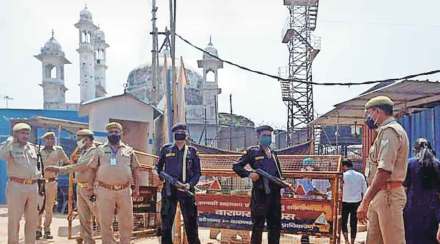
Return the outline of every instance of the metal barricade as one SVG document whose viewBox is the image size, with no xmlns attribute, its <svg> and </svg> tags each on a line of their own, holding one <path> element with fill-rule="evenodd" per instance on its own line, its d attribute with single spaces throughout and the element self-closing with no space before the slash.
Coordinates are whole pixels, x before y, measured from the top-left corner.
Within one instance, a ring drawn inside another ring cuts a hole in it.
<svg viewBox="0 0 440 244">
<path fill-rule="evenodd" d="M 297 234 L 330 238 L 330 243 L 335 243 L 339 240 L 340 224 L 340 216 L 342 197 L 342 172 L 340 164 L 340 156 L 327 156 L 284 155 L 279 157 L 283 175 L 289 183 L 293 185 L 294 193 L 290 190 L 282 190 L 282 207 L 282 232 L 288 234 Z M 232 170 L 232 165 L 241 155 L 200 155 L 202 166 L 202 176 L 197 188 L 196 198 L 198 207 L 198 216 L 199 226 L 211 228 L 211 238 L 215 238 L 222 229 L 227 229 L 227 241 L 222 233 L 222 241 L 236 243 L 239 238 L 244 243 L 249 243 L 249 232 L 252 226 L 249 206 L 252 183 L 248 178 L 240 178 Z"/>
</svg>

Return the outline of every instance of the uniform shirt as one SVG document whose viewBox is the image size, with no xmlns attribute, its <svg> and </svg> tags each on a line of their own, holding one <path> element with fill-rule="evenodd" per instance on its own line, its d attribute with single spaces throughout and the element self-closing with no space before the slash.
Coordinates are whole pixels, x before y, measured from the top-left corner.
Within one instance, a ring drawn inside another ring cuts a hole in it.
<svg viewBox="0 0 440 244">
<path fill-rule="evenodd" d="M 248 177 L 251 172 L 245 168 L 248 164 L 253 170 L 260 169 L 260 168 L 273 176 L 277 177 L 281 177 L 280 166 L 276 160 L 276 156 L 274 152 L 272 152 L 272 157 L 268 158 L 262 147 L 257 145 L 252 147 L 248 148 L 244 155 L 241 156 L 237 163 L 233 164 L 233 170 L 241 177 Z M 254 184 L 255 186 L 262 187 L 263 183 L 261 177 Z M 273 185 L 271 182 L 271 188 Z"/>
<path fill-rule="evenodd" d="M 69 162 L 69 159 L 61 146 L 53 146 L 52 148 L 44 147 L 40 150 L 41 155 L 44 167 L 45 166 L 58 165 L 59 162 L 63 162 L 65 163 Z M 54 178 L 58 175 L 54 172 L 48 171 L 45 170 L 45 175 L 44 175 L 46 179 L 53 178 Z"/>
<path fill-rule="evenodd" d="M 96 180 L 108 184 L 112 185 L 119 184 L 125 184 L 128 182 L 133 183 L 133 179 L 132 170 L 139 167 L 138 159 L 134 152 L 133 148 L 128 146 L 121 142 L 116 153 L 116 165 L 111 165 L 112 149 L 108 142 L 98 147 L 95 157 L 88 165 L 91 168 L 96 169 Z"/>
<path fill-rule="evenodd" d="M 183 176 L 182 172 L 183 166 L 183 159 L 184 149 L 179 150 L 175 144 L 167 144 L 162 147 L 160 151 L 159 159 L 156 165 L 156 170 L 158 174 L 162 171 L 176 178 L 180 181 L 184 183 L 189 183 L 193 188 L 198 182 L 201 174 L 200 159 L 198 155 L 197 149 L 191 146 L 187 146 L 188 148 L 185 163 L 186 161 L 186 180 L 187 181 L 183 182 Z"/>
<path fill-rule="evenodd" d="M 76 172 L 76 178 L 77 182 L 84 183 L 85 183 L 89 182 L 91 175 L 92 177 L 93 170 L 88 165 L 94 158 L 96 156 L 97 152 L 97 147 L 93 144 L 92 146 L 86 149 L 84 149 L 80 151 L 80 155 L 78 159 L 76 164 L 69 165 L 67 166 L 61 167 L 60 172 L 61 173 L 65 174 L 66 173 L 71 173 Z"/>
<path fill-rule="evenodd" d="M 356 203 L 361 201 L 363 196 L 365 194 L 367 187 L 365 177 L 360 173 L 352 169 L 348 170 L 343 173 L 343 202 L 350 203 Z"/>
<path fill-rule="evenodd" d="M 38 179 L 40 176 L 40 172 L 37 167 L 37 150 L 35 146 L 29 142 L 23 146 L 18 143 L 10 141 L 4 141 L 0 146 L 0 159 L 6 160 L 8 163 L 8 176 L 11 177 L 11 176 L 26 179 Z"/>
<path fill-rule="evenodd" d="M 368 158 L 368 166 L 366 174 L 371 185 L 372 180 L 378 169 L 382 169 L 391 173 L 389 181 L 397 181 L 404 182 L 407 171 L 409 144 L 407 134 L 403 128 L 395 119 L 391 117 L 385 121 L 378 129 L 378 134 L 372 146 L 371 146 Z"/>
</svg>

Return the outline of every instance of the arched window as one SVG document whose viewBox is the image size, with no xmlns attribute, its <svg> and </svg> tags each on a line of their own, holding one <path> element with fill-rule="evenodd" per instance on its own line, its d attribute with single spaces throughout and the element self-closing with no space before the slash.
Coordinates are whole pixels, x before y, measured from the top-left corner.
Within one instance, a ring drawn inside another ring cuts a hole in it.
<svg viewBox="0 0 440 244">
<path fill-rule="evenodd" d="M 214 72 L 215 71 L 210 70 L 208 72 L 207 70 L 206 77 L 206 81 L 209 82 L 215 82 L 216 80 L 216 78 L 215 80 L 216 76 Z"/>
</svg>

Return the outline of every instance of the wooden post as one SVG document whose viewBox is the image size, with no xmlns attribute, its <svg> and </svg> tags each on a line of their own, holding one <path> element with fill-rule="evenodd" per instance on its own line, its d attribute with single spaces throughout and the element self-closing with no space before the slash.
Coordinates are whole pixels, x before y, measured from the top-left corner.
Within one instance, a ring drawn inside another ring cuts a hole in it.
<svg viewBox="0 0 440 244">
<path fill-rule="evenodd" d="M 73 177 L 73 173 L 70 173 L 69 176 L 68 195 L 67 202 L 68 200 L 68 238 L 71 239 L 72 237 L 72 230 L 73 212 L 73 181 L 74 181 Z"/>
<path fill-rule="evenodd" d="M 178 204 L 176 208 L 176 213 L 174 223 L 174 238 L 173 243 L 181 244 L 182 243 L 181 228 L 182 227 L 181 220 L 180 206 Z"/>
</svg>

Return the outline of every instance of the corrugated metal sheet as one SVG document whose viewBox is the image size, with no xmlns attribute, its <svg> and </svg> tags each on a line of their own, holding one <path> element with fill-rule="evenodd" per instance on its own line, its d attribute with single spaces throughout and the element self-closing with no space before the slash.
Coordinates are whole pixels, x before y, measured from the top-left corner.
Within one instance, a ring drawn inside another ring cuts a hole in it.
<svg viewBox="0 0 440 244">
<path fill-rule="evenodd" d="M 410 142 L 410 146 L 414 145 L 416 139 L 422 137 L 426 138 L 432 143 L 433 147 L 438 154 L 439 157 L 440 149 L 440 105 L 437 106 L 432 108 L 430 108 L 420 112 L 405 116 L 400 119 L 400 122 L 407 132 Z M 413 156 L 413 153 L 411 149 L 410 155 Z"/>
</svg>

